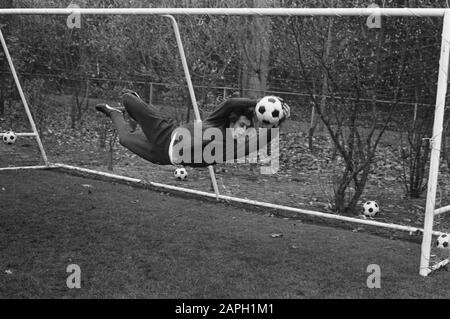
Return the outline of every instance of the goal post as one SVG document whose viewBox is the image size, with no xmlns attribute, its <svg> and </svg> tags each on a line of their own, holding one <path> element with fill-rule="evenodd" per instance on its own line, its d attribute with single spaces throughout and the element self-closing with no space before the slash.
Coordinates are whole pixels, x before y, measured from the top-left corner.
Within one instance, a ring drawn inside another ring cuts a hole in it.
<svg viewBox="0 0 450 319">
<path fill-rule="evenodd" d="M 432 136 L 430 140 L 431 154 L 427 196 L 426 204 L 423 239 L 421 251 L 420 272 L 422 276 L 428 275 L 431 271 L 429 267 L 432 241 L 433 220 L 436 213 L 436 193 L 438 177 L 442 139 L 446 97 L 448 82 L 450 43 L 450 11 L 446 10 L 444 15 L 442 32 L 441 49 L 440 54 L 438 80 L 436 101 L 435 112 Z M 440 211 L 444 212 L 442 207 Z"/>
<path fill-rule="evenodd" d="M 431 155 L 424 225 L 422 229 L 373 221 L 313 211 L 222 195 L 219 193 L 213 169 L 209 167 L 212 182 L 215 194 L 157 183 L 150 182 L 153 186 L 229 201 L 282 210 L 326 218 L 412 232 L 422 232 L 423 236 L 421 248 L 420 267 L 420 275 L 427 276 L 434 270 L 447 264 L 449 259 L 430 266 L 430 258 L 432 242 L 432 236 L 442 234 L 433 230 L 434 216 L 450 211 L 450 205 L 436 209 L 436 193 L 439 170 L 441 141 L 443 130 L 446 96 L 448 81 L 448 75 L 450 44 L 450 9 L 392 8 L 370 8 L 204 8 L 26 8 L 0 9 L 0 15 L 70 15 L 74 14 L 85 15 L 153 15 L 169 17 L 173 26 L 196 119 L 200 121 L 200 116 L 176 20 L 172 15 L 219 15 L 242 16 L 320 16 L 364 16 L 415 17 L 434 17 L 443 18 L 441 47 L 440 52 L 438 84 L 437 88 L 433 132 L 431 139 Z M 130 179 L 119 175 L 104 173 L 82 168 L 58 163 L 49 162 L 20 83 L 3 35 L 0 29 L 0 40 L 13 76 L 33 132 L 29 133 L 19 133 L 18 136 L 28 136 L 36 138 L 45 165 L 28 168 L 49 168 L 56 167 L 115 178 L 137 183 L 143 183 L 137 179 Z M 21 169 L 27 169 L 28 167 L 10 167 L 6 170 Z"/>
<path fill-rule="evenodd" d="M 201 122 L 201 118 L 197 101 L 189 70 L 181 37 L 179 30 L 178 24 L 175 18 L 171 15 L 163 15 L 163 17 L 169 18 L 172 24 L 174 31 L 179 52 L 181 59 L 184 72 L 187 83 L 190 96 L 195 116 L 197 122 Z M 214 192 L 216 196 L 216 199 L 219 199 L 219 191 L 215 174 L 213 166 L 208 166 L 208 168 Z"/>
<path fill-rule="evenodd" d="M 20 82 L 17 74 L 10 54 L 4 37 L 0 26 L 0 41 L 10 69 L 16 86 L 18 91 L 26 113 L 30 125 L 33 132 L 31 133 L 18 133 L 17 136 L 32 137 L 36 139 L 42 158 L 46 166 L 48 166 L 49 162 L 44 148 L 38 131 L 31 112 Z M 0 137 L 4 136 L 0 133 Z"/>
</svg>

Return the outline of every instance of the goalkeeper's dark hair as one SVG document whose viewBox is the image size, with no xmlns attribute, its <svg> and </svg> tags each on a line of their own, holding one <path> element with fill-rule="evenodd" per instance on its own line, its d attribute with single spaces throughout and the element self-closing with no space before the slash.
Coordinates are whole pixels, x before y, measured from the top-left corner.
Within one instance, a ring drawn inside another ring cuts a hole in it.
<svg viewBox="0 0 450 319">
<path fill-rule="evenodd" d="M 253 106 L 252 108 L 236 111 L 231 112 L 229 116 L 229 124 L 237 122 L 241 116 L 245 116 L 246 117 L 252 122 L 253 118 L 254 110 Z"/>
</svg>

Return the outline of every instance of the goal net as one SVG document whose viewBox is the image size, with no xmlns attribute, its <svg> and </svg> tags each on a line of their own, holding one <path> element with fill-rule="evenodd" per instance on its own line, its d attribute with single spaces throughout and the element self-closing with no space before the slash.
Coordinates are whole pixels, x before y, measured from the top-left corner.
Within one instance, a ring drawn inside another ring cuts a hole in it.
<svg viewBox="0 0 450 319">
<path fill-rule="evenodd" d="M 44 148 L 49 161 L 213 194 L 215 181 L 220 195 L 271 204 L 294 208 L 283 213 L 267 210 L 267 214 L 276 214 L 308 220 L 308 215 L 298 215 L 296 209 L 359 219 L 363 224 L 349 226 L 355 231 L 366 230 L 386 234 L 383 230 L 369 228 L 377 223 L 395 225 L 389 228 L 413 231 L 424 227 L 432 153 L 438 147 L 438 178 L 435 184 L 435 208 L 450 206 L 450 111 L 445 107 L 441 148 L 437 144 L 434 129 L 438 78 L 443 91 L 440 71 L 442 18 L 427 17 L 373 14 L 360 16 L 332 15 L 246 15 L 206 14 L 178 15 L 177 19 L 200 116 L 205 119 L 223 100 L 234 97 L 280 96 L 291 108 L 291 117 L 282 125 L 279 143 L 279 166 L 273 175 L 261 174 L 261 167 L 266 166 L 270 154 L 260 154 L 258 163 L 232 163 L 215 165 L 213 181 L 207 169 L 187 168 L 188 176 L 183 182 L 173 177 L 174 167 L 151 164 L 121 146 L 109 120 L 94 110 L 98 102 L 120 107 L 120 94 L 123 89 L 135 90 L 143 99 L 180 124 L 196 120 L 185 72 L 171 21 L 160 16 L 132 15 L 9 15 L 7 25 L 2 30 Z M 33 131 L 9 68 L 2 69 L 0 133 Z M 42 153 L 35 139 L 18 134 L 17 143 L 0 145 L 0 167 L 44 165 Z M 448 215 L 436 214 L 432 228 L 436 234 L 449 232 L 450 226 Z M 376 201 L 381 210 L 373 215 L 364 210 L 364 203 Z M 433 249 L 427 260 L 439 259 L 442 251 Z M 135 122 L 126 115 L 130 130 L 141 130 Z M 4 53 L 1 57 L 6 67 L 7 59 Z"/>
</svg>

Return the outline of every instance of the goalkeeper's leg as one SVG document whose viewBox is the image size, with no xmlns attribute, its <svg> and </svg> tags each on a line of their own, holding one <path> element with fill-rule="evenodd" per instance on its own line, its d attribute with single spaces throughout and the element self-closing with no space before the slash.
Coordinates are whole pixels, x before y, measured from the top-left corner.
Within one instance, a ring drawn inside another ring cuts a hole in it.
<svg viewBox="0 0 450 319">
<path fill-rule="evenodd" d="M 138 122 L 147 138 L 150 142 L 160 146 L 170 142 L 172 131 L 178 126 L 174 120 L 166 117 L 162 114 L 152 105 L 147 104 L 136 94 L 128 92 L 122 95 L 122 103 L 128 113 L 134 120 Z"/>
<path fill-rule="evenodd" d="M 128 125 L 124 118 L 122 111 L 111 107 L 106 104 L 98 104 L 96 109 L 111 118 L 114 126 L 118 133 L 120 144 L 139 156 L 153 163 L 165 165 L 170 164 L 170 160 L 168 156 L 168 148 L 158 146 L 150 141 L 142 131 L 138 131 L 131 133 Z"/>
</svg>

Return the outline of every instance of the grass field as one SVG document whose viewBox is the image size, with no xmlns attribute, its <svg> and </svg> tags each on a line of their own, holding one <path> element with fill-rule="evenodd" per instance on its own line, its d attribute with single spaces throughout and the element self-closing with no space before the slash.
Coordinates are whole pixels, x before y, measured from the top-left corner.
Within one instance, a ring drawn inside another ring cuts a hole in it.
<svg viewBox="0 0 450 319">
<path fill-rule="evenodd" d="M 450 298 L 448 284 L 450 277 L 447 271 L 439 271 L 425 279 L 418 275 L 420 246 L 416 243 L 388 239 L 368 234 L 304 223 L 294 220 L 270 217 L 263 211 L 250 211 L 225 204 L 180 197 L 174 195 L 49 171 L 0 172 L 0 298 L 257 298 Z M 68 289 L 66 285 L 66 268 L 70 263 L 81 266 L 81 289 Z M 369 264 L 378 264 L 381 268 L 381 289 L 369 289 L 365 283 L 369 275 L 366 271 Z M 272 234 L 283 234 L 273 239 Z"/>
</svg>

